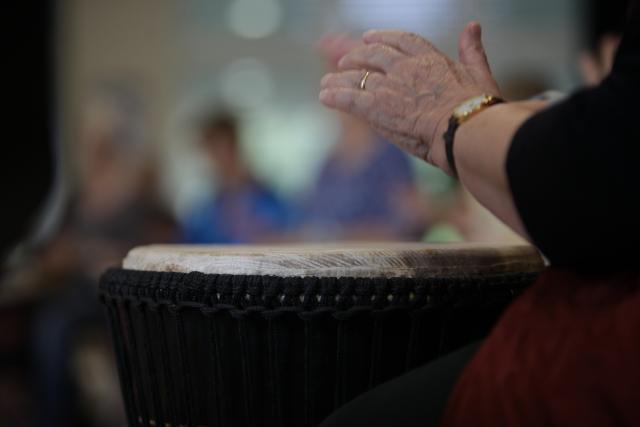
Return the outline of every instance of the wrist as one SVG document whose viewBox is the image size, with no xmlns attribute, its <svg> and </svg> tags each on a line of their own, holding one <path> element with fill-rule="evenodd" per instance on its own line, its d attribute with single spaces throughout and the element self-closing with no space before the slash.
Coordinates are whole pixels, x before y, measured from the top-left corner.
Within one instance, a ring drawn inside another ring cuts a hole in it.
<svg viewBox="0 0 640 427">
<path fill-rule="evenodd" d="M 446 130 L 441 134 L 444 142 L 444 147 L 446 163 L 447 168 L 445 170 L 452 176 L 457 177 L 457 170 L 454 152 L 454 144 L 457 131 L 460 126 L 475 116 L 495 105 L 506 102 L 503 99 L 495 96 L 485 94 L 468 99 L 455 108 L 446 123 Z"/>
<path fill-rule="evenodd" d="M 459 172 L 466 175 L 471 171 L 476 171 L 471 173 L 477 175 L 477 170 L 480 165 L 487 162 L 486 156 L 490 156 L 492 160 L 501 165 L 506 161 L 505 155 L 516 131 L 522 124 L 536 112 L 518 102 L 510 102 L 496 105 L 479 113 L 458 127 L 454 149 L 454 155 Z"/>
<path fill-rule="evenodd" d="M 449 127 L 449 120 L 456 106 L 452 106 L 447 109 L 447 113 L 440 118 L 434 130 L 431 141 L 432 140 L 430 153 L 434 153 L 430 162 L 431 163 L 449 175 L 452 175 L 452 171 L 450 170 L 446 155 L 444 135 Z"/>
</svg>

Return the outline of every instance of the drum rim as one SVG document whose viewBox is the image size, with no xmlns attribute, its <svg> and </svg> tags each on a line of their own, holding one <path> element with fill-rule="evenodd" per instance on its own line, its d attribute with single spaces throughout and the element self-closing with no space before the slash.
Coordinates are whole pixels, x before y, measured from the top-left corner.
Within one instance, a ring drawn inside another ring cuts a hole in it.
<svg viewBox="0 0 640 427">
<path fill-rule="evenodd" d="M 207 274 L 223 274 L 254 276 L 260 275 L 284 277 L 401 277 L 412 278 L 465 277 L 541 271 L 545 264 L 535 248 L 529 245 L 503 245 L 475 243 L 451 244 L 402 243 L 345 243 L 347 244 L 259 246 L 222 245 L 218 246 L 194 245 L 154 245 L 137 247 L 131 250 L 123 262 L 122 268 L 131 270 L 185 273 L 196 272 Z"/>
</svg>

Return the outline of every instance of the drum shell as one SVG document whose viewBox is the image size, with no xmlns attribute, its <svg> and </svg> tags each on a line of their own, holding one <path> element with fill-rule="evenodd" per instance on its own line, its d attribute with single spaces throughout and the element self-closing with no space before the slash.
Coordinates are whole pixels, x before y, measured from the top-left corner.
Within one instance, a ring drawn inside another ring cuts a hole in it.
<svg viewBox="0 0 640 427">
<path fill-rule="evenodd" d="M 117 356 L 122 389 L 130 425 L 257 426 L 316 426 L 335 409 L 366 390 L 450 351 L 480 339 L 487 334 L 507 304 L 537 277 L 535 273 L 509 273 L 489 277 L 407 278 L 324 278 L 220 275 L 197 273 L 174 273 L 111 269 L 101 279 L 101 298 L 108 312 Z"/>
</svg>

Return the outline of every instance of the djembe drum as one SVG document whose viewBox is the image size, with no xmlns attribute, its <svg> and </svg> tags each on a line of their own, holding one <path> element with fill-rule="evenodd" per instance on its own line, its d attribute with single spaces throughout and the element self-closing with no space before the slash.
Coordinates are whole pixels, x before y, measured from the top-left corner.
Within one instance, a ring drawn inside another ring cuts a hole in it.
<svg viewBox="0 0 640 427">
<path fill-rule="evenodd" d="M 266 426 L 315 426 L 339 406 L 376 385 L 486 335 L 506 305 L 537 276 L 544 264 L 534 248 L 527 246 L 380 244 L 372 245 L 279 247 L 219 246 L 152 246 L 133 249 L 124 261 L 123 268 L 107 270 L 101 281 L 101 298 L 108 311 L 129 425 L 134 426 Z"/>
</svg>

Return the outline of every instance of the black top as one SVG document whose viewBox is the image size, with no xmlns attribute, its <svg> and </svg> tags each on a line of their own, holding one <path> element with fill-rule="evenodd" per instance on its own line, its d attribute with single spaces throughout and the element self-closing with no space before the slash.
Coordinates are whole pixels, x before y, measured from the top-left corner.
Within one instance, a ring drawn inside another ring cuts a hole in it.
<svg viewBox="0 0 640 427">
<path fill-rule="evenodd" d="M 640 20 L 638 2 L 633 2 L 629 20 L 610 75 L 597 87 L 579 91 L 564 101 L 533 116 L 517 131 L 508 154 L 506 169 L 515 203 L 526 228 L 533 241 L 554 265 L 571 267 L 583 270 L 637 269 L 640 265 Z"/>
</svg>

